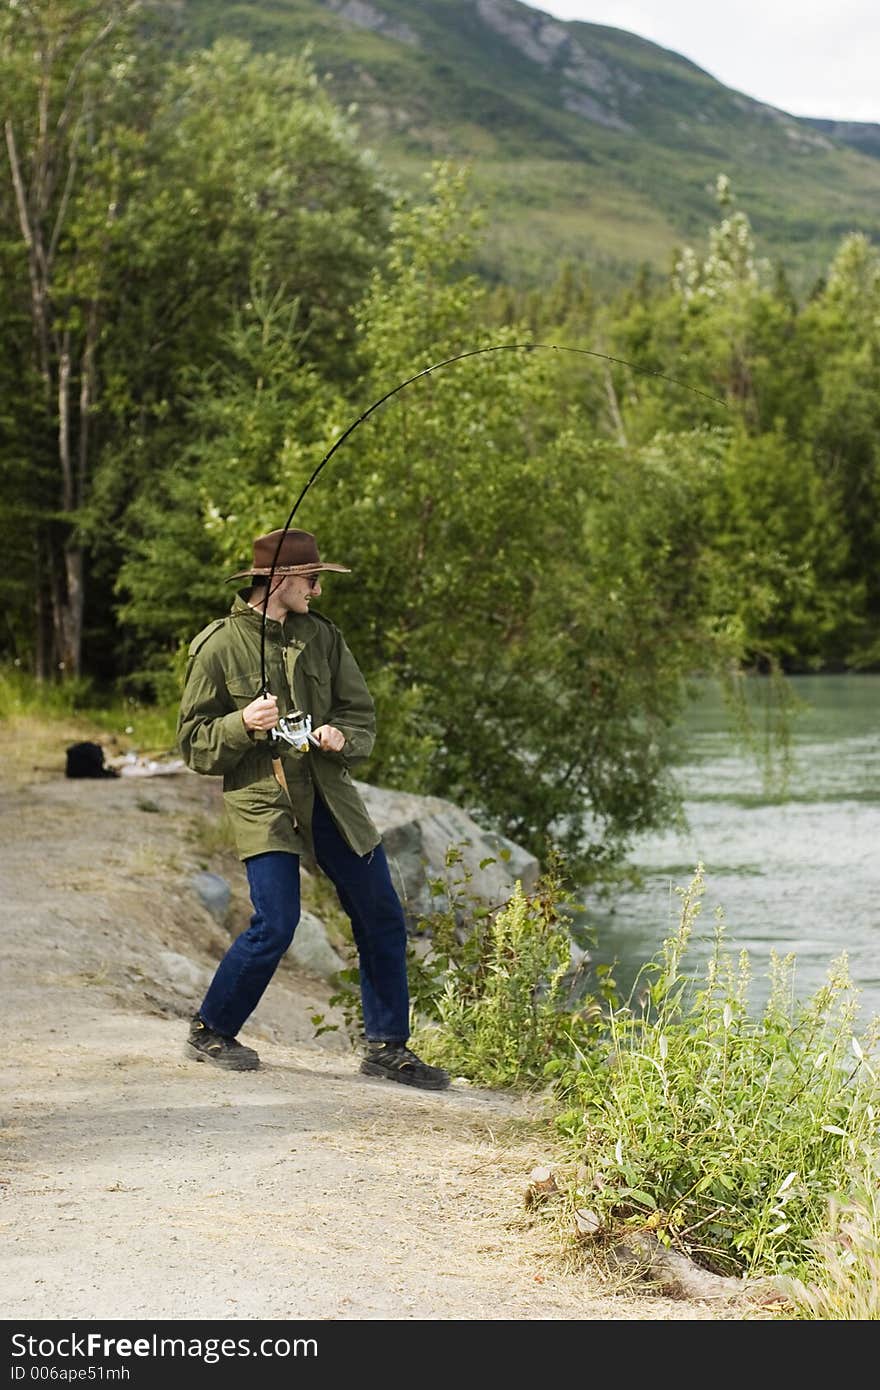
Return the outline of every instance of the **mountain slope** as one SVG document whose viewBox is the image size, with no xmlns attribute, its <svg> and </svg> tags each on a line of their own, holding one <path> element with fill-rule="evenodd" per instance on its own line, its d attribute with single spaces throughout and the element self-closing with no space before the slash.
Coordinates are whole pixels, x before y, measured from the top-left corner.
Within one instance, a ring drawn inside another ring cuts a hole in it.
<svg viewBox="0 0 880 1390">
<path fill-rule="evenodd" d="M 187 0 L 183 13 L 188 41 L 202 43 L 229 34 L 282 53 L 310 44 L 317 67 L 339 104 L 357 103 L 356 121 L 366 141 L 403 185 L 410 188 L 433 159 L 449 157 L 472 165 L 475 196 L 488 207 L 489 227 L 480 269 L 524 282 L 547 280 L 567 256 L 590 263 L 599 280 L 618 281 L 644 260 L 664 270 L 681 240 L 700 241 L 714 215 L 713 189 L 719 172 L 729 174 L 738 200 L 752 218 L 763 253 L 783 262 L 795 283 L 805 288 L 824 270 L 842 235 L 853 230 L 880 235 L 880 166 L 868 137 L 847 125 L 846 143 L 833 125 L 796 118 L 724 87 L 692 62 L 622 30 L 578 22 L 561 22 L 514 0 L 265 0 L 217 5 L 215 0 Z"/>
</svg>

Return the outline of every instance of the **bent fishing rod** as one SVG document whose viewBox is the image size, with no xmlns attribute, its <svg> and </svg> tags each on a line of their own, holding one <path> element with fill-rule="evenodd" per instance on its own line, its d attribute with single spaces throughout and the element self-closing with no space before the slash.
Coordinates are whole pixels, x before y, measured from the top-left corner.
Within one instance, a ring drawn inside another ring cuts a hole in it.
<svg viewBox="0 0 880 1390">
<path fill-rule="evenodd" d="M 620 365 L 634 372 L 660 379 L 727 408 L 728 402 L 706 391 L 661 372 L 638 366 L 624 359 L 595 350 L 545 343 L 524 342 L 511 344 L 504 344 L 468 350 L 432 364 L 399 383 L 367 407 L 343 432 L 319 462 L 302 488 L 292 507 L 279 537 L 268 576 L 262 610 L 260 658 L 261 670 L 261 694 L 268 695 L 268 685 L 265 656 L 268 602 L 273 590 L 272 583 L 283 543 L 301 503 L 324 468 L 346 439 L 384 403 L 416 381 L 452 364 L 481 355 L 507 351 L 528 351 L 543 350 L 587 356 Z"/>
</svg>

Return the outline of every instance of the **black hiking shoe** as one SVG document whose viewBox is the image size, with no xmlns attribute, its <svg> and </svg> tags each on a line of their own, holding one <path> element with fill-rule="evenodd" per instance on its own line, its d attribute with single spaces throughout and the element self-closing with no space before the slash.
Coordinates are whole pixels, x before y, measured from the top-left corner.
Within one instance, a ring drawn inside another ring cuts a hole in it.
<svg viewBox="0 0 880 1390">
<path fill-rule="evenodd" d="M 196 1013 L 191 1022 L 189 1036 L 184 1048 L 184 1054 L 192 1060 L 209 1062 L 224 1069 L 238 1071 L 254 1070 L 260 1067 L 259 1057 L 256 1051 L 239 1043 L 236 1039 L 219 1033 L 211 1028 Z"/>
<path fill-rule="evenodd" d="M 377 1076 L 425 1089 L 438 1090 L 447 1088 L 450 1084 L 449 1074 L 443 1069 L 428 1065 L 402 1043 L 385 1042 L 368 1044 L 366 1055 L 359 1069 L 364 1074 Z"/>
</svg>

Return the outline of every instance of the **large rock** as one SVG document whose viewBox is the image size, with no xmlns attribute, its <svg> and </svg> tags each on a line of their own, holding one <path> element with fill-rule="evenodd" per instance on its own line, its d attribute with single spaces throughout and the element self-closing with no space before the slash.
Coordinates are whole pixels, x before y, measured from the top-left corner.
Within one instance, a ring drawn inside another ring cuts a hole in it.
<svg viewBox="0 0 880 1390">
<path fill-rule="evenodd" d="M 202 903 L 220 925 L 225 925 L 231 902 L 231 887 L 223 877 L 213 872 L 199 871 L 190 876 L 189 883 Z"/>
<path fill-rule="evenodd" d="M 159 963 L 173 986 L 186 995 L 194 997 L 205 993 L 211 978 L 211 972 L 188 957 L 177 952 L 163 951 L 158 954 Z"/>
<path fill-rule="evenodd" d="M 518 880 L 526 893 L 533 888 L 541 869 L 537 859 L 520 846 L 495 832 L 483 830 L 466 812 L 442 798 L 388 790 L 359 782 L 355 783 L 382 838 L 397 891 L 401 897 L 410 927 L 419 919 L 449 906 L 450 891 L 435 892 L 431 883 L 441 878 L 455 897 L 455 880 L 461 880 L 465 872 L 471 876 L 462 893 L 490 906 L 505 902 Z M 446 868 L 446 856 L 451 848 L 462 853 L 462 863 Z"/>
<path fill-rule="evenodd" d="M 289 954 L 291 959 L 299 968 L 332 982 L 338 972 L 345 968 L 345 963 L 330 942 L 323 924 L 313 914 L 304 910 L 301 915 Z"/>
</svg>

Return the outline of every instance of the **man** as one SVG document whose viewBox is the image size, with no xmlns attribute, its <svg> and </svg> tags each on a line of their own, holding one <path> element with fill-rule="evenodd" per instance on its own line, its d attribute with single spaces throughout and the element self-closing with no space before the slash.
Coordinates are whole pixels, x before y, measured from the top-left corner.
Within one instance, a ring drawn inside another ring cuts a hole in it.
<svg viewBox="0 0 880 1390">
<path fill-rule="evenodd" d="M 365 681 L 338 628 L 309 605 L 322 594 L 322 572 L 351 573 L 346 566 L 321 561 L 315 536 L 301 530 L 275 531 L 254 540 L 252 566 L 230 578 L 251 577 L 252 585 L 237 595 L 229 615 L 204 628 L 191 644 L 178 724 L 178 739 L 187 766 L 204 775 L 222 775 L 224 800 L 248 878 L 253 912 L 250 925 L 229 947 L 190 1026 L 186 1055 L 235 1071 L 259 1067 L 258 1054 L 235 1037 L 260 1000 L 294 934 L 300 915 L 299 857 L 308 850 L 333 883 L 351 923 L 358 954 L 366 1049 L 361 1072 L 433 1090 L 449 1086 L 448 1073 L 423 1063 L 406 1045 L 410 1034 L 405 922 L 379 835 L 350 776 L 350 766 L 370 755 L 375 739 L 375 709 Z M 311 718 L 313 740 L 298 748 L 272 734 L 281 717 L 295 710 Z M 269 694 L 261 694 L 263 610 L 266 614 L 265 671 Z"/>
</svg>

